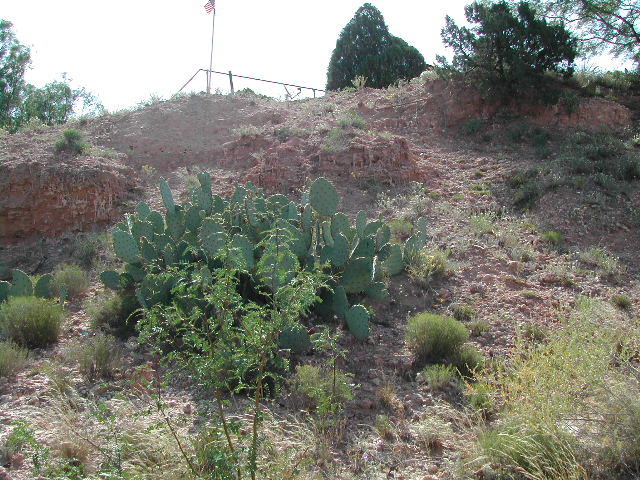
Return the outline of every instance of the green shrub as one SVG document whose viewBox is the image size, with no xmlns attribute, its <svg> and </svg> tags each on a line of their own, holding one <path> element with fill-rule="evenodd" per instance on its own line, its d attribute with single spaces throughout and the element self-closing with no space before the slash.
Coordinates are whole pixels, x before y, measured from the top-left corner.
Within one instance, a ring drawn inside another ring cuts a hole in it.
<svg viewBox="0 0 640 480">
<path fill-rule="evenodd" d="M 472 306 L 466 305 L 457 305 L 453 307 L 453 317 L 457 320 L 461 322 L 469 322 L 473 320 L 477 317 L 477 311 Z"/>
<path fill-rule="evenodd" d="M 12 375 L 24 366 L 29 357 L 29 352 L 24 348 L 11 341 L 0 341 L 0 377 L 7 377 Z"/>
<path fill-rule="evenodd" d="M 463 324 L 452 318 L 430 313 L 421 313 L 409 319 L 407 327 L 406 340 L 409 348 L 415 355 L 418 363 L 436 363 L 444 361 L 458 354 L 462 346 L 469 339 L 469 332 Z"/>
<path fill-rule="evenodd" d="M 87 339 L 80 345 L 70 351 L 69 356 L 78 362 L 80 372 L 87 380 L 92 381 L 99 378 L 113 378 L 116 369 L 120 366 L 122 357 L 120 350 L 114 338 L 103 333 L 99 333 L 93 337 Z"/>
<path fill-rule="evenodd" d="M 617 295 L 611 298 L 611 303 L 621 310 L 626 310 L 630 309 L 632 305 L 632 301 L 631 298 L 625 295 Z"/>
<path fill-rule="evenodd" d="M 342 114 L 338 119 L 338 125 L 343 129 L 347 129 L 351 128 L 362 129 L 366 128 L 367 124 L 363 117 L 356 111 L 350 110 Z"/>
<path fill-rule="evenodd" d="M 0 330 L 9 338 L 19 344 L 30 348 L 45 347 L 55 342 L 59 334 L 63 316 L 62 307 L 50 300 L 33 297 L 12 297 L 0 306 Z"/>
<path fill-rule="evenodd" d="M 544 242 L 548 243 L 554 246 L 559 246 L 564 242 L 564 238 L 562 234 L 556 231 L 551 230 L 542 233 L 541 238 Z"/>
<path fill-rule="evenodd" d="M 440 279 L 449 273 L 451 269 L 448 258 L 452 252 L 448 249 L 430 248 L 420 250 L 410 257 L 408 266 L 406 268 L 410 278 L 419 285 L 426 287 L 432 282 Z"/>
<path fill-rule="evenodd" d="M 105 329 L 111 331 L 119 337 L 127 337 L 131 335 L 135 332 L 135 326 L 139 317 L 136 312 L 141 308 L 133 293 L 122 292 L 118 292 L 114 294 L 106 293 L 97 297 L 88 304 L 87 310 L 90 320 L 91 327 L 95 329 Z"/>
<path fill-rule="evenodd" d="M 422 371 L 422 376 L 425 381 L 433 391 L 441 391 L 452 385 L 457 387 L 459 384 L 459 378 L 458 373 L 455 367 L 450 365 L 435 364 L 437 365 L 427 365 Z"/>
<path fill-rule="evenodd" d="M 79 155 L 84 153 L 89 149 L 89 145 L 85 142 L 83 133 L 75 129 L 68 129 L 63 132 L 63 138 L 55 142 L 54 147 L 56 153 L 67 153 L 73 155 Z"/>
<path fill-rule="evenodd" d="M 621 270 L 618 259 L 602 248 L 595 247 L 580 253 L 579 256 L 580 260 L 586 264 L 596 268 L 599 273 L 604 276 L 615 276 L 619 274 Z"/>
<path fill-rule="evenodd" d="M 56 267 L 53 273 L 52 287 L 54 292 L 59 292 L 62 286 L 66 286 L 68 297 L 73 299 L 85 293 L 89 287 L 90 283 L 89 276 L 82 268 L 77 265 L 69 264 L 61 264 Z"/>
<path fill-rule="evenodd" d="M 487 331 L 488 331 L 490 327 L 488 322 L 481 320 L 476 320 L 467 324 L 467 327 L 470 331 L 471 337 L 477 337 L 483 335 Z"/>
<path fill-rule="evenodd" d="M 529 181 L 520 186 L 513 196 L 513 203 L 516 207 L 524 209 L 530 208 L 542 195 L 542 189 L 539 183 L 534 181 Z"/>
<path fill-rule="evenodd" d="M 461 129 L 461 133 L 465 135 L 471 136 L 476 134 L 480 131 L 484 124 L 484 120 L 479 118 L 469 120 L 462 124 Z"/>
<path fill-rule="evenodd" d="M 473 345 L 463 345 L 455 355 L 450 360 L 457 368 L 461 375 L 465 377 L 470 377 L 481 370 L 484 365 L 484 357 Z"/>
</svg>

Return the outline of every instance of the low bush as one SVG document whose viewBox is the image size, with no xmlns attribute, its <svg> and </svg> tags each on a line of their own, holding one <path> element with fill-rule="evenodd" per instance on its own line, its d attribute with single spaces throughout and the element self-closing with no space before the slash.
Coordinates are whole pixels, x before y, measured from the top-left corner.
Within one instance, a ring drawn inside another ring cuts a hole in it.
<svg viewBox="0 0 640 480">
<path fill-rule="evenodd" d="M 318 413 L 322 415 L 331 414 L 340 411 L 345 403 L 352 399 L 353 395 L 349 376 L 340 370 L 325 371 L 319 367 L 311 365 L 302 365 L 297 367 L 295 375 L 291 382 L 292 390 L 303 394 L 308 398 L 310 407 L 317 409 Z"/>
<path fill-rule="evenodd" d="M 410 257 L 407 269 L 410 278 L 417 284 L 426 288 L 432 282 L 440 279 L 448 274 L 451 269 L 448 259 L 452 252 L 448 249 L 430 248 L 420 250 Z"/>
<path fill-rule="evenodd" d="M 407 327 L 406 340 L 408 347 L 415 355 L 418 363 L 438 363 L 455 357 L 460 352 L 462 345 L 469 339 L 469 331 L 463 324 L 452 318 L 430 313 L 421 313 L 409 319 Z"/>
<path fill-rule="evenodd" d="M 473 345 L 463 345 L 454 356 L 450 360 L 456 367 L 461 375 L 465 377 L 470 377 L 482 370 L 484 363 L 484 357 Z"/>
<path fill-rule="evenodd" d="M 139 317 L 136 313 L 140 308 L 138 301 L 132 293 L 120 292 L 113 294 L 104 294 L 97 297 L 87 305 L 87 312 L 90 318 L 91 327 L 95 329 L 104 329 L 110 331 L 120 337 L 126 338 L 135 332 L 135 326 Z"/>
<path fill-rule="evenodd" d="M 450 386 L 459 386 L 459 380 L 458 373 L 455 367 L 451 365 L 445 365 L 437 364 L 435 365 L 427 365 L 422 371 L 422 377 L 432 390 L 437 391 L 441 391 Z"/>
<path fill-rule="evenodd" d="M 551 230 L 542 233 L 541 238 L 544 242 L 557 247 L 557 246 L 561 245 L 564 241 L 564 237 L 561 233 L 556 231 Z"/>
<path fill-rule="evenodd" d="M 84 134 L 78 130 L 74 129 L 68 129 L 63 132 L 63 138 L 55 142 L 54 147 L 56 153 L 67 153 L 73 155 L 79 155 L 88 151 L 89 147 L 85 140 Z"/>
<path fill-rule="evenodd" d="M 59 292 L 62 286 L 66 286 L 67 290 L 67 294 L 69 298 L 73 299 L 85 293 L 89 287 L 90 281 L 87 272 L 77 265 L 71 264 L 62 264 L 57 266 L 53 273 L 53 278 L 52 282 L 53 292 Z"/>
<path fill-rule="evenodd" d="M 0 329 L 3 334 L 20 345 L 32 348 L 45 347 L 55 342 L 58 337 L 63 317 L 63 311 L 61 306 L 50 300 L 34 297 L 12 297 L 0 306 Z"/>
<path fill-rule="evenodd" d="M 457 320 L 461 322 L 469 322 L 475 320 L 477 316 L 477 311 L 472 306 L 466 305 L 457 305 L 453 307 L 453 317 Z"/>
<path fill-rule="evenodd" d="M 29 352 L 24 348 L 11 341 L 0 341 L 0 377 L 7 377 L 12 375 L 15 373 L 25 365 L 29 357 Z"/>
<path fill-rule="evenodd" d="M 626 310 L 630 309 L 632 305 L 632 301 L 631 298 L 625 295 L 617 295 L 611 298 L 611 303 L 621 310 Z"/>
</svg>

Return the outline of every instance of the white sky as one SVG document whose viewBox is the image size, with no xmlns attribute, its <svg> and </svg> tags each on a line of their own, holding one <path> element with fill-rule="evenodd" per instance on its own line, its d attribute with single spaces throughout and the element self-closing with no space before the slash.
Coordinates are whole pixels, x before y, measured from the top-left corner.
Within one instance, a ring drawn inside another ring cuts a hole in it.
<svg viewBox="0 0 640 480">
<path fill-rule="evenodd" d="M 177 91 L 200 68 L 208 68 L 211 44 L 212 15 L 207 15 L 204 8 L 205 0 L 124 0 L 98 1 L 76 0 L 0 0 L 0 18 L 11 21 L 19 42 L 31 47 L 32 67 L 26 78 L 29 83 L 41 86 L 67 73 L 74 87 L 83 87 L 98 96 L 107 109 L 112 110 L 132 106 L 154 94 L 167 98 Z M 319 88 L 325 88 L 326 68 L 340 32 L 365 0 L 324 0 L 311 2 L 303 0 L 216 0 L 213 70 Z M 372 0 L 373 4 L 381 11 L 392 34 L 401 37 L 420 51 L 428 63 L 433 63 L 436 54 L 447 53 L 439 38 L 445 15 L 449 14 L 459 23 L 464 23 L 464 6 L 472 0 Z M 283 97 L 284 87 L 235 78 L 233 83 L 236 90 L 246 87 L 271 96 Z M 202 71 L 185 91 L 203 91 L 207 83 Z M 229 88 L 228 77 L 214 74 L 212 86 L 226 92 Z"/>
</svg>

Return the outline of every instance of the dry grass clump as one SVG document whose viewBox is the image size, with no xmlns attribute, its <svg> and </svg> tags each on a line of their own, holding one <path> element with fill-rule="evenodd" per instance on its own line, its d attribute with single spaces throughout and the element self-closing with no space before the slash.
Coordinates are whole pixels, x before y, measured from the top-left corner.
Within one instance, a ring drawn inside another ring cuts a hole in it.
<svg viewBox="0 0 640 480">
<path fill-rule="evenodd" d="M 61 264 L 56 267 L 53 273 L 52 287 L 54 292 L 59 292 L 61 287 L 66 286 L 69 299 L 74 299 L 85 293 L 89 287 L 90 283 L 88 274 L 80 266 L 72 264 Z"/>
<path fill-rule="evenodd" d="M 27 362 L 29 358 L 29 354 L 28 350 L 11 341 L 0 341 L 0 377 L 8 377 L 19 371 Z"/>
<path fill-rule="evenodd" d="M 30 348 L 46 347 L 57 341 L 63 318 L 63 311 L 61 306 L 50 300 L 34 297 L 12 297 L 0 306 L 0 330 L 6 337 L 23 346 Z"/>
</svg>

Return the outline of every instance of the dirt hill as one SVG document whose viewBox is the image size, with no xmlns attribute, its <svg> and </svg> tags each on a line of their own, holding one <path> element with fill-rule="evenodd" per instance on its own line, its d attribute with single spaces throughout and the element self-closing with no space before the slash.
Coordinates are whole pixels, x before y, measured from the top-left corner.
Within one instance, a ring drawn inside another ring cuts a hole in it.
<svg viewBox="0 0 640 480">
<path fill-rule="evenodd" d="M 322 459 L 310 461 L 319 478 L 457 478 L 453 465 L 466 455 L 476 427 L 465 424 L 461 400 L 415 382 L 413 359 L 404 341 L 407 318 L 418 312 L 431 311 L 452 315 L 466 310 L 477 323 L 472 342 L 489 358 L 508 357 L 515 347 L 519 332 L 555 330 L 561 323 L 562 313 L 575 308 L 577 297 L 630 297 L 632 306 L 620 316 L 631 322 L 639 310 L 640 189 L 636 178 L 611 185 L 604 172 L 581 174 L 568 152 L 589 147 L 592 138 L 633 127 L 629 108 L 601 98 L 584 98 L 575 109 L 565 105 L 500 107 L 469 90 L 456 89 L 436 80 L 386 89 L 336 93 L 317 99 L 283 103 L 251 96 L 192 95 L 61 127 L 42 127 L 0 138 L 0 254 L 6 265 L 37 274 L 51 270 L 58 262 L 78 259 L 88 232 L 105 231 L 141 200 L 160 206 L 157 182 L 162 175 L 182 198 L 200 170 L 211 172 L 214 192 L 229 193 L 235 184 L 251 181 L 269 191 L 297 195 L 308 180 L 324 175 L 337 185 L 343 210 L 351 215 L 362 209 L 402 225 L 420 215 L 428 218 L 431 253 L 444 255 L 443 275 L 431 281 L 404 274 L 391 280 L 388 299 L 371 302 L 376 312 L 370 340 L 363 343 L 346 336 L 340 343 L 350 351 L 342 368 L 354 375 L 355 400 L 347 406 L 344 423 Z M 48 431 L 47 422 L 36 419 L 54 407 L 46 393 L 52 381 L 43 366 L 65 356 L 65 349 L 90 331 L 83 298 L 71 303 L 64 336 L 53 350 L 39 353 L 31 370 L 3 383 L 0 423 L 29 417 L 40 431 Z M 83 131 L 92 147 L 88 154 L 76 157 L 54 153 L 53 143 L 70 127 Z M 445 422 L 451 434 L 425 453 L 417 443 L 416 425 L 435 417 Z M 191 405 L 199 403 L 190 390 L 173 387 L 168 395 L 177 412 L 191 420 Z M 150 360 L 137 350 L 122 368 L 120 390 L 136 365 Z M 60 366 L 75 383 L 99 396 L 95 385 L 80 380 L 76 366 Z M 376 432 L 379 415 L 387 415 L 393 425 L 392 439 Z M 289 397 L 271 409 L 276 417 L 297 408 Z M 28 478 L 27 467 L 16 466 L 14 479 Z M 86 298 L 93 298 L 103 288 L 95 281 Z M 621 142 L 615 147 L 631 154 L 635 146 Z M 394 392 L 381 401 L 383 387 Z M 562 240 L 554 241 L 548 232 L 556 231 Z"/>
</svg>

